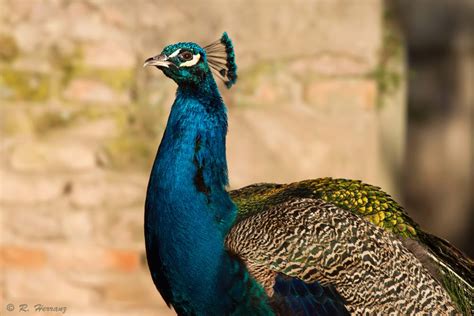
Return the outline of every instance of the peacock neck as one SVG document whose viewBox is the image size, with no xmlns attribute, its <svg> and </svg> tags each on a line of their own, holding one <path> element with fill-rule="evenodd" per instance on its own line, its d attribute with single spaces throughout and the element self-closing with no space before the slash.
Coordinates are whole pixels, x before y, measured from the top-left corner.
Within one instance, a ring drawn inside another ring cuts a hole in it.
<svg viewBox="0 0 474 316">
<path fill-rule="evenodd" d="M 191 220 L 196 220 L 195 215 L 204 216 L 200 212 L 212 216 L 215 225 L 223 238 L 234 221 L 236 210 L 225 188 L 228 184 L 225 139 L 227 131 L 227 116 L 225 106 L 214 81 L 208 80 L 198 86 L 190 85 L 180 86 L 177 91 L 176 99 L 172 107 L 168 123 L 154 163 L 150 184 L 152 191 L 148 193 L 159 197 L 161 204 L 170 206 L 168 210 L 179 214 L 192 215 Z M 188 220 L 187 216 L 182 215 L 182 218 Z"/>
<path fill-rule="evenodd" d="M 224 247 L 224 238 L 235 219 L 236 209 L 226 190 L 228 181 L 225 151 L 225 140 L 227 129 L 226 109 L 215 84 L 211 82 L 204 82 L 201 87 L 191 86 L 179 87 L 153 167 L 148 187 L 145 209 L 145 233 L 148 261 L 153 278 L 164 298 L 172 302 L 175 308 L 190 311 L 203 311 L 217 303 L 220 276 L 223 272 L 224 261 L 228 260 Z"/>
</svg>

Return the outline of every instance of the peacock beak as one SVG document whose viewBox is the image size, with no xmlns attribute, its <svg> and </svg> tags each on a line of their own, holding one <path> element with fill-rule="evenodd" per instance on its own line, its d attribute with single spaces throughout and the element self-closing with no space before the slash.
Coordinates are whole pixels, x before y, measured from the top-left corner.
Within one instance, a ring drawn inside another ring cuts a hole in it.
<svg viewBox="0 0 474 316">
<path fill-rule="evenodd" d="M 162 67 L 169 68 L 171 64 L 172 65 L 175 65 L 170 61 L 168 61 L 168 56 L 164 55 L 165 54 L 162 54 L 146 59 L 143 65 L 143 67 L 150 66 Z"/>
</svg>

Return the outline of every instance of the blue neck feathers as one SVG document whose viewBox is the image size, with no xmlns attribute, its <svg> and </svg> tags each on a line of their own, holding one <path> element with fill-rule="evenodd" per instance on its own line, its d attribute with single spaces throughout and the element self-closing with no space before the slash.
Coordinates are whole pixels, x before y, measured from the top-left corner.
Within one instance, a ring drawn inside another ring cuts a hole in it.
<svg viewBox="0 0 474 316">
<path fill-rule="evenodd" d="M 178 87 L 176 99 L 172 107 L 167 126 L 153 167 L 150 186 L 158 185 L 148 194 L 160 199 L 160 203 L 167 204 L 173 208 L 172 213 L 181 205 L 186 204 L 186 210 L 181 210 L 182 216 L 200 219 L 204 218 L 202 213 L 212 214 L 216 227 L 220 232 L 220 236 L 225 236 L 235 217 L 235 208 L 226 191 L 226 187 L 228 183 L 225 141 L 227 130 L 227 120 L 226 109 L 215 84 L 213 80 L 204 82 L 198 87 L 194 86 Z M 192 205 L 190 210 L 188 202 Z"/>
<path fill-rule="evenodd" d="M 153 280 L 166 302 L 173 305 L 176 311 L 181 314 L 215 314 L 227 314 L 236 308 L 248 311 L 255 310 L 255 297 L 261 297 L 258 310 L 269 310 L 266 297 L 261 288 L 250 276 L 239 260 L 229 255 L 224 248 L 224 239 L 236 216 L 236 208 L 225 189 L 228 183 L 225 141 L 227 130 L 227 120 L 226 109 L 212 76 L 208 76 L 197 86 L 188 85 L 179 87 L 153 167 L 148 187 L 145 211 L 145 234 L 148 262 Z"/>
</svg>

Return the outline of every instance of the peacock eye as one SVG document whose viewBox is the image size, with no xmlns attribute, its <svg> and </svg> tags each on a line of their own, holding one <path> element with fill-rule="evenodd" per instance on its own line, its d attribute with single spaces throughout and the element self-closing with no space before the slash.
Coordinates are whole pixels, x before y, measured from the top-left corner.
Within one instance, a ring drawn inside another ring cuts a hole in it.
<svg viewBox="0 0 474 316">
<path fill-rule="evenodd" d="M 188 61 L 192 59 L 193 58 L 193 54 L 191 52 L 187 51 L 186 51 L 182 53 L 181 52 L 180 56 L 183 60 Z"/>
</svg>

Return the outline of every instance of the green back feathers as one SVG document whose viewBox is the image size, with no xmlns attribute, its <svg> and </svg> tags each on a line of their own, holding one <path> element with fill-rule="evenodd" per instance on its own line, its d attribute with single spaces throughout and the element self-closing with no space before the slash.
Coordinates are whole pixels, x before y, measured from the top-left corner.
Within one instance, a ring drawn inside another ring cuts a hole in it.
<svg viewBox="0 0 474 316">
<path fill-rule="evenodd" d="M 313 180 L 307 180 L 286 185 L 272 184 L 261 184 L 253 185 L 237 190 L 230 192 L 231 196 L 238 207 L 240 217 L 244 217 L 252 213 L 257 212 L 269 206 L 278 204 L 291 197 L 309 198 L 320 199 L 364 217 L 368 220 L 376 225 L 384 228 L 400 236 L 407 237 L 415 237 L 417 234 L 417 225 L 410 219 L 401 206 L 398 205 L 392 198 L 378 187 L 362 183 L 361 181 L 343 179 L 322 178 Z"/>
</svg>

